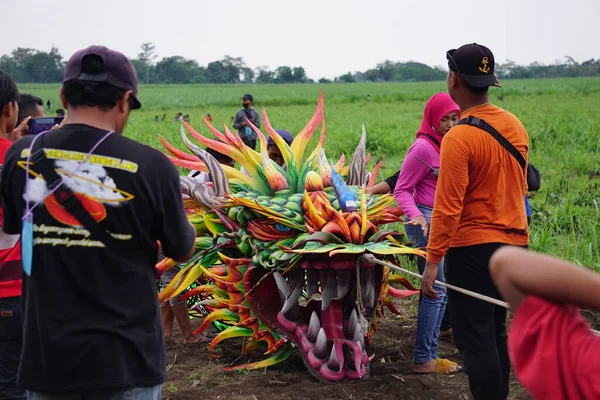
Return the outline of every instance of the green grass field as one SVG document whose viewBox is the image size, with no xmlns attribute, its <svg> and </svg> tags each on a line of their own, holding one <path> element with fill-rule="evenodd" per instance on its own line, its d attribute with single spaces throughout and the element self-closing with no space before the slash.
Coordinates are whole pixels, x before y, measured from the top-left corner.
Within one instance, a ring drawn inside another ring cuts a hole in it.
<svg viewBox="0 0 600 400">
<path fill-rule="evenodd" d="M 295 85 L 202 85 L 170 86 L 159 85 L 141 86 L 139 97 L 144 108 L 133 113 L 126 131 L 127 136 L 156 147 L 161 147 L 156 134 L 160 133 L 179 146 L 179 124 L 173 121 L 177 112 L 190 115 L 192 127 L 204 134 L 210 135 L 200 118 L 210 112 L 217 127 L 229 124 L 241 105 L 240 97 L 245 93 L 253 93 L 257 109 L 265 106 L 274 129 L 286 129 L 295 134 L 304 126 L 314 111 L 320 88 L 324 90 L 327 131 L 326 151 L 330 159 L 337 159 L 342 152 L 349 156 L 358 142 L 362 124 L 366 124 L 368 137 L 367 148 L 373 154 L 371 168 L 379 158 L 384 160 L 381 178 L 398 169 L 420 123 L 425 102 L 435 92 L 445 90 L 445 82 L 428 83 Z M 600 270 L 600 78 L 567 79 L 505 81 L 502 89 L 491 89 L 491 100 L 519 117 L 529 132 L 531 148 L 530 160 L 542 173 L 542 188 L 532 200 L 533 215 L 531 248 Z M 20 91 L 53 100 L 53 109 L 59 108 L 58 85 L 20 85 Z M 168 114 L 165 122 L 154 123 L 154 115 Z M 502 96 L 505 101 L 499 101 L 496 96 Z"/>
</svg>

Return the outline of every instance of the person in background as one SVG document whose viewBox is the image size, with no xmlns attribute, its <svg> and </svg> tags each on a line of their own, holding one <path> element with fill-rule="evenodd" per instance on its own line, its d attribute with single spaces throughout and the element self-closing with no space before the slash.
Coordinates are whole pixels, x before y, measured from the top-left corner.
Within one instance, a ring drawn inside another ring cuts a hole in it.
<svg viewBox="0 0 600 400">
<path fill-rule="evenodd" d="M 260 127 L 260 118 L 258 112 L 253 107 L 253 96 L 250 94 L 245 94 L 242 98 L 242 108 L 236 115 L 233 122 L 233 127 L 238 130 L 240 136 L 246 145 L 254 150 L 256 146 L 257 135 L 248 124 L 248 120 L 259 129 Z"/>
<path fill-rule="evenodd" d="M 207 338 L 201 334 L 194 335 L 186 299 L 181 298 L 187 293 L 184 291 L 178 296 L 163 302 L 160 306 L 163 331 L 165 339 L 172 336 L 174 320 L 176 319 L 181 330 L 184 344 L 207 342 Z M 181 270 L 181 265 L 177 264 L 161 274 L 160 279 L 161 284 L 165 287 L 169 285 L 175 277 Z M 161 250 L 159 253 L 158 262 L 160 262 L 165 258 Z"/>
<path fill-rule="evenodd" d="M 159 118 L 158 115 L 155 115 L 154 120 L 154 122 L 159 122 Z"/>
<path fill-rule="evenodd" d="M 491 297 L 500 298 L 499 294 L 491 279 L 488 266 L 491 255 L 500 247 L 506 245 L 528 246 L 529 238 L 524 200 L 527 190 L 526 172 L 512 155 L 490 134 L 477 126 L 458 124 L 445 136 L 440 157 L 440 170 L 427 250 L 427 262 L 423 276 L 423 295 L 433 299 L 444 293 L 434 288 L 434 281 L 442 269 L 439 265 L 444 255 L 448 283 Z M 506 309 L 451 290 L 449 296 L 453 334 L 459 348 L 463 349 L 465 370 L 469 377 L 470 389 L 475 400 L 505 400 L 509 392 L 510 364 L 506 346 Z M 488 88 L 500 85 L 494 74 L 494 55 L 487 47 L 476 44 L 469 44 L 447 52 L 449 69 L 447 85 L 450 96 L 460 107 L 463 119 L 471 117 L 483 120 L 496 129 L 512 144 L 527 162 L 529 142 L 527 131 L 519 120 L 511 113 L 489 103 Z"/>
<path fill-rule="evenodd" d="M 20 125 L 26 120 L 27 131 L 29 129 L 29 120 L 32 118 L 42 118 L 46 117 L 43 105 L 42 99 L 28 94 L 21 94 L 19 102 L 19 116 L 17 122 L 18 125 Z M 56 124 L 50 130 L 54 130 L 58 128 L 60 124 Z M 23 134 L 27 134 L 26 130 Z"/>
<path fill-rule="evenodd" d="M 432 96 L 425 106 L 422 123 L 416 134 L 416 139 L 410 147 L 402 165 L 394 191 L 396 202 L 406 215 L 406 232 L 409 239 L 418 247 L 425 248 L 428 243 L 428 228 L 433 210 L 437 181 L 437 174 L 440 164 L 440 147 L 445 136 L 455 125 L 461 117 L 459 107 L 447 93 L 437 93 Z M 453 373 L 459 370 L 458 365 L 450 360 L 438 358 L 439 334 L 441 323 L 445 313 L 447 298 L 445 287 L 434 285 L 439 294 L 434 300 L 423 296 L 419 306 L 413 371 L 417 373 Z M 442 258 L 436 279 L 445 283 L 445 275 Z M 419 273 L 423 273 L 426 261 L 420 257 L 417 262 Z"/>
<path fill-rule="evenodd" d="M 52 107 L 52 102 L 49 100 L 48 99 L 46 103 L 46 107 L 49 111 Z"/>
<path fill-rule="evenodd" d="M 19 238 L 20 234 L 6 234 L 0 230 L 0 398 L 4 400 L 26 400 L 25 390 L 16 386 L 23 337 L 21 301 L 22 284 L 21 252 Z M 19 93 L 17 87 L 8 74 L 0 72 L 0 167 L 3 167 L 6 152 L 13 143 L 8 137 L 17 138 L 23 134 L 18 133 L 14 134 L 19 112 Z M 5 210 L 0 209 L 0 218 Z"/>
<path fill-rule="evenodd" d="M 235 164 L 234 160 L 228 156 L 207 147 L 205 150 L 215 158 L 219 164 L 229 166 L 233 168 Z M 194 170 L 190 170 L 188 176 L 194 178 L 198 181 L 204 183 L 210 181 L 209 174 L 205 172 Z"/>
<path fill-rule="evenodd" d="M 175 115 L 175 119 L 173 119 L 177 122 L 181 121 L 182 119 L 183 114 L 180 112 L 179 112 Z"/>
<path fill-rule="evenodd" d="M 585 318 L 580 314 L 578 307 L 600 312 L 600 276 L 591 271 L 552 257 L 528 251 L 522 248 L 506 246 L 496 251 L 490 259 L 490 272 L 494 283 L 503 297 L 510 305 L 513 316 L 508 337 L 508 348 L 516 377 L 535 399 L 546 400 L 600 399 L 600 340 L 596 333 L 591 331 Z"/>
<path fill-rule="evenodd" d="M 27 94 L 21 93 L 19 101 L 19 114 L 17 124 L 18 125 L 24 121 L 27 117 L 34 118 L 41 118 L 45 117 L 43 102 L 41 98 Z"/>
<path fill-rule="evenodd" d="M 0 153 L 3 157 L 10 146 L 11 146 L 14 140 L 19 139 L 22 135 L 22 129 L 15 133 L 19 112 L 19 105 L 20 95 L 16 85 L 10 76 L 0 70 Z M 22 126 L 24 121 L 22 121 Z"/>
<path fill-rule="evenodd" d="M 276 163 L 286 171 L 286 166 L 281 152 L 271 137 L 269 136 L 267 140 L 267 150 L 269 158 Z M 293 141 L 293 136 L 286 130 L 275 130 L 284 140 L 288 145 L 291 145 Z M 250 176 L 250 173 L 242 166 L 240 170 L 243 173 Z"/>
<path fill-rule="evenodd" d="M 286 168 L 284 160 L 282 154 L 280 150 L 275 143 L 273 139 L 269 136 L 267 140 L 267 152 L 270 159 L 274 161 L 285 170 Z M 283 138 L 286 143 L 287 143 L 290 147 L 293 141 L 293 137 L 288 130 L 276 130 L 277 134 Z"/>
<path fill-rule="evenodd" d="M 163 114 L 160 120 L 161 122 L 165 120 L 167 116 L 166 114 Z"/>
<path fill-rule="evenodd" d="M 194 254 L 195 230 L 185 215 L 177 169 L 162 153 L 121 135 L 133 110 L 141 108 L 138 93 L 136 72 L 130 61 L 122 54 L 102 46 L 92 46 L 75 53 L 66 64 L 60 98 L 69 115 L 68 122 L 58 129 L 39 136 L 27 135 L 12 145 L 6 155 L 0 181 L 4 233 L 16 236 L 22 232 L 26 206 L 37 206 L 30 211 L 34 222 L 50 229 L 33 231 L 28 251 L 24 240 L 20 245 L 33 256 L 29 275 L 23 273 L 24 337 L 17 384 L 27 390 L 30 400 L 59 400 L 79 398 L 159 400 L 165 376 L 165 354 L 154 267 L 157 261 L 159 240 L 165 256 L 184 263 Z M 74 174 L 63 181 L 56 172 L 57 168 Z M 34 163 L 26 162 L 31 147 Z M 102 188 L 105 182 L 110 182 L 110 191 Z M 55 187 L 56 195 L 47 192 L 49 187 Z M 44 157 L 51 149 L 54 157 Z"/>
<path fill-rule="evenodd" d="M 210 122 L 214 121 L 213 120 L 213 118 L 209 112 L 206 116 L 207 120 Z"/>
<path fill-rule="evenodd" d="M 65 117 L 65 110 L 61 108 L 60 108 L 55 111 L 57 117 Z"/>
</svg>

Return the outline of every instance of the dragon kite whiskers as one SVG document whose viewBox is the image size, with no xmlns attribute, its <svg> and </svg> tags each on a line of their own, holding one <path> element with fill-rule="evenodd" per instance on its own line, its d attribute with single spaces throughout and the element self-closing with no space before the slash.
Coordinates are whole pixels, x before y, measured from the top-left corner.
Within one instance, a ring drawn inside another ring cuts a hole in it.
<svg viewBox="0 0 600 400">
<path fill-rule="evenodd" d="M 160 138 L 175 165 L 209 172 L 211 182 L 207 184 L 185 177 L 181 178 L 182 192 L 187 195 L 188 217 L 197 230 L 196 253 L 169 286 L 158 295 L 161 301 L 177 295 L 195 283 L 200 283 L 187 295 L 204 294 L 202 303 L 212 310 L 197 331 L 202 332 L 211 323 L 218 322 L 227 327 L 212 340 L 210 354 L 219 343 L 231 338 L 245 338 L 244 353 L 259 350 L 265 355 L 261 360 L 227 369 L 261 368 L 281 362 L 288 357 L 293 347 L 297 347 L 308 369 L 318 378 L 325 381 L 355 380 L 367 378 L 369 369 L 369 347 L 384 305 L 397 314 L 391 298 L 403 298 L 419 292 L 405 279 L 391 273 L 388 267 L 374 263 L 359 263 L 359 257 L 365 253 L 387 261 L 403 255 L 423 255 L 423 251 L 404 246 L 404 235 L 399 232 L 380 229 L 383 225 L 399 221 L 402 214 L 391 195 L 373 196 L 366 194 L 366 135 L 365 128 L 348 167 L 343 156 L 335 165 L 329 163 L 324 151 L 325 128 L 322 92 L 315 113 L 290 146 L 272 128 L 263 109 L 263 118 L 266 131 L 281 151 L 286 168 L 282 168 L 268 158 L 266 136 L 252 125 L 260 140 L 260 153 L 245 145 L 236 133 L 226 128 L 222 134 L 205 119 L 205 124 L 217 140 L 206 138 L 184 122 L 181 129 L 182 140 L 192 154 L 180 150 Z M 231 157 L 250 174 L 222 165 L 188 138 L 186 131 L 199 143 Z M 321 124 L 319 144 L 305 157 L 308 143 Z M 174 265 L 173 260 L 165 260 L 157 267 L 163 271 Z M 407 289 L 395 289 L 390 283 L 400 284 Z"/>
</svg>

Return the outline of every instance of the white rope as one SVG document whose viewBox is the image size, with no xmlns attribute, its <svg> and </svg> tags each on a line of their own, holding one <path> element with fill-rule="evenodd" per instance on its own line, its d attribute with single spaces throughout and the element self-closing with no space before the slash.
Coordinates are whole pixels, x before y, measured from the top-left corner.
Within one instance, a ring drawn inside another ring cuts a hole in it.
<svg viewBox="0 0 600 400">
<path fill-rule="evenodd" d="M 510 308 L 508 303 L 491 297 L 487 296 L 465 289 L 440 281 L 436 280 L 435 279 L 434 283 L 447 288 L 490 303 L 509 309 Z M 392 269 L 403 272 L 416 277 L 422 280 L 422 275 L 405 269 L 391 263 L 379 260 L 372 256 L 368 255 L 365 257 L 365 261 L 379 264 L 384 265 Z"/>
<path fill-rule="evenodd" d="M 468 290 L 441 281 L 435 280 L 434 283 L 447 288 L 484 301 L 509 309 L 511 308 L 508 303 L 503 301 Z M 422 279 L 422 275 L 400 267 L 394 264 L 384 261 L 379 260 L 372 255 L 366 254 L 362 256 L 367 263 L 375 263 L 386 266 L 394 270 L 400 271 L 415 277 Z M 600 336 L 600 331 L 591 329 L 592 332 L 598 336 Z"/>
</svg>

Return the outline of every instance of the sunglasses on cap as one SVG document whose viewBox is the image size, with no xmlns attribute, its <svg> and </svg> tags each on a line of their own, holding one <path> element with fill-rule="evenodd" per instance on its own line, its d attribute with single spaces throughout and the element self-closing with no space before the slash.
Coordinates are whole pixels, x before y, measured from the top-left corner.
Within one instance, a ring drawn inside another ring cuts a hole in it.
<svg viewBox="0 0 600 400">
<path fill-rule="evenodd" d="M 450 50 L 446 52 L 446 55 L 447 59 L 451 61 L 455 69 L 456 70 L 451 69 L 453 68 L 449 66 L 449 69 L 454 72 L 456 72 L 460 74 L 460 69 L 459 71 L 458 65 L 452 56 L 451 51 L 455 51 L 454 50 Z"/>
</svg>

